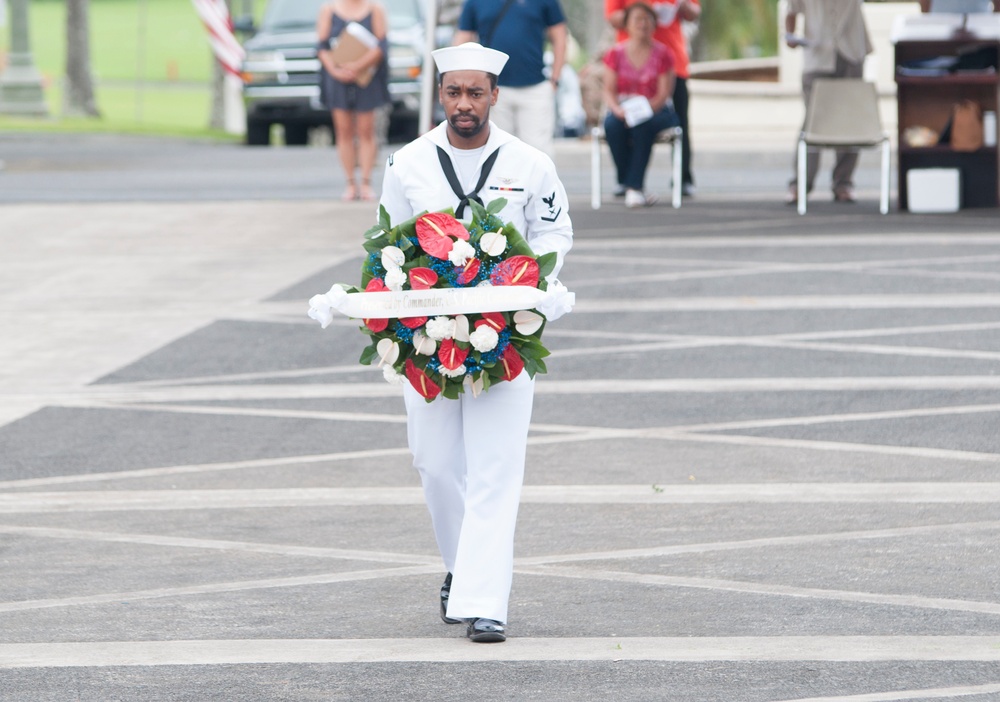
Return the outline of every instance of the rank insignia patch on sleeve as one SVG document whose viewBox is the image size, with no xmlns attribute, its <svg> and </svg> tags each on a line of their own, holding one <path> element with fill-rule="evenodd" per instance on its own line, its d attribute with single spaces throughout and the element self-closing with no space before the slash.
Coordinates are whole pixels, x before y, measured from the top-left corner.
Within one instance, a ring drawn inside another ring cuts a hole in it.
<svg viewBox="0 0 1000 702">
<path fill-rule="evenodd" d="M 551 195 L 547 197 L 542 197 L 542 201 L 548 206 L 548 216 L 539 217 L 544 221 L 554 222 L 561 213 L 561 205 L 557 210 L 554 203 L 556 195 L 557 194 L 553 191 Z"/>
</svg>

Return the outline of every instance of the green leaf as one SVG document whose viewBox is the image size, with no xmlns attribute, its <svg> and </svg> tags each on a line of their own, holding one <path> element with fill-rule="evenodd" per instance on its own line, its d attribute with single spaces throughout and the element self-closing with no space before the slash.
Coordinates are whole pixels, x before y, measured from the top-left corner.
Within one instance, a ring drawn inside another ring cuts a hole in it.
<svg viewBox="0 0 1000 702">
<path fill-rule="evenodd" d="M 504 198 L 498 198 L 494 200 L 487 204 L 486 209 L 489 214 L 496 214 L 503 210 L 507 204 L 507 200 Z"/>
<path fill-rule="evenodd" d="M 556 265 L 558 256 L 556 252 L 549 252 L 538 257 L 537 262 L 539 266 L 539 277 L 544 278 L 551 274 Z"/>
<path fill-rule="evenodd" d="M 520 233 L 514 226 L 508 224 L 503 227 L 503 232 L 507 238 L 508 242 L 508 257 L 515 255 L 525 255 L 535 257 L 534 253 L 526 241 Z"/>
<path fill-rule="evenodd" d="M 477 202 L 473 200 L 469 200 L 469 206 L 472 211 L 474 220 L 481 222 L 489 216 L 487 209 Z"/>
<path fill-rule="evenodd" d="M 545 363 L 540 359 L 523 357 L 525 364 L 525 369 L 529 372 L 529 376 L 533 378 L 536 373 L 546 373 L 547 369 Z"/>
<path fill-rule="evenodd" d="M 442 376 L 440 379 L 442 388 L 442 395 L 449 399 L 459 399 L 462 390 L 462 386 L 461 382 L 456 382 L 446 379 Z"/>
<path fill-rule="evenodd" d="M 391 226 L 390 218 L 384 206 L 380 204 L 379 207 L 379 226 L 385 231 L 390 231 L 392 227 Z"/>
<path fill-rule="evenodd" d="M 360 357 L 360 363 L 364 365 L 371 365 L 373 360 L 377 357 L 377 352 L 376 345 L 372 344 L 363 350 Z"/>
<path fill-rule="evenodd" d="M 364 239 L 369 240 L 377 239 L 383 236 L 388 230 L 380 225 L 375 225 L 370 228 L 364 233 Z"/>
</svg>

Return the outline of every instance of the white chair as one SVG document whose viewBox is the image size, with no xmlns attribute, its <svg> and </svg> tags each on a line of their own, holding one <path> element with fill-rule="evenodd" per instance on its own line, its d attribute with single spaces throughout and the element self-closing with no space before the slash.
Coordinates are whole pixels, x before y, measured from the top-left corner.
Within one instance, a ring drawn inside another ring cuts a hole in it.
<svg viewBox="0 0 1000 702">
<path fill-rule="evenodd" d="M 808 146 L 837 149 L 854 148 L 875 148 L 881 146 L 882 154 L 880 211 L 883 215 L 888 212 L 890 165 L 890 144 L 888 134 L 883 130 L 878 107 L 878 99 L 875 84 L 859 79 L 817 79 L 813 85 L 806 122 L 798 140 L 797 157 L 797 195 L 798 213 L 803 216 L 806 212 L 806 168 Z"/>
<path fill-rule="evenodd" d="M 672 206 L 680 209 L 682 197 L 682 183 L 681 142 L 682 130 L 679 126 L 665 129 L 658 133 L 654 144 L 670 144 L 672 152 Z M 591 134 L 591 207 L 596 210 L 601 208 L 602 172 L 601 160 L 602 154 L 602 144 L 606 141 L 603 127 L 597 126 L 592 129 Z"/>
</svg>

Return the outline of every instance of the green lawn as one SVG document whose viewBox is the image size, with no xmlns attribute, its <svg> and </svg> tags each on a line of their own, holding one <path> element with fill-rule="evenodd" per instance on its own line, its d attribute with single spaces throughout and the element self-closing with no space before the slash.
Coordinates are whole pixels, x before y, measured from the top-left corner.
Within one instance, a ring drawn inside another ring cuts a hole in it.
<svg viewBox="0 0 1000 702">
<path fill-rule="evenodd" d="M 61 119 L 61 94 L 65 68 L 65 0 L 30 0 L 31 52 L 43 79 L 47 101 L 54 119 L 38 120 L 0 116 L 0 130 L 31 129 L 33 125 L 45 130 L 88 131 L 114 131 L 214 135 L 207 127 L 210 118 L 211 80 L 214 61 L 205 31 L 190 0 L 90 0 L 91 61 L 101 119 Z M 9 46 L 9 27 L 0 32 L 0 52 Z M 264 0 L 255 0 L 258 18 Z"/>
<path fill-rule="evenodd" d="M 206 83 L 210 80 L 212 58 L 205 32 L 189 0 L 92 0 L 90 6 L 91 56 L 92 67 L 96 81 L 115 80 L 134 80 L 139 76 L 148 81 Z M 37 66 L 46 78 L 56 79 L 65 73 L 65 2 L 61 0 L 33 0 L 30 4 L 31 43 Z"/>
</svg>

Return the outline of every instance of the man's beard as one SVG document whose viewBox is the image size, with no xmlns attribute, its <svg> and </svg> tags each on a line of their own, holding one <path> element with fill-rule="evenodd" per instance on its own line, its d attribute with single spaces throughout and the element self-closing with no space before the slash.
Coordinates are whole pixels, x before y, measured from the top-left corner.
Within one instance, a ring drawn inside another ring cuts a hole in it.
<svg viewBox="0 0 1000 702">
<path fill-rule="evenodd" d="M 468 113 L 455 113 L 449 120 L 449 125 L 458 136 L 465 139 L 469 139 L 478 135 L 485 127 L 489 121 L 489 113 L 487 112 L 486 118 L 481 122 L 476 114 Z M 455 122 L 460 118 L 471 118 L 474 123 L 472 127 L 458 127 Z"/>
</svg>

